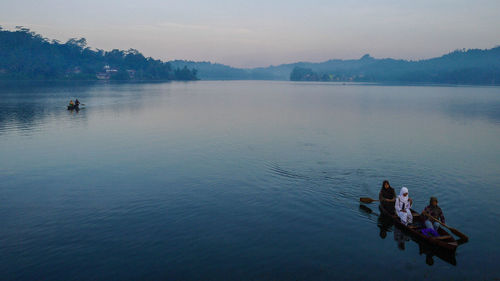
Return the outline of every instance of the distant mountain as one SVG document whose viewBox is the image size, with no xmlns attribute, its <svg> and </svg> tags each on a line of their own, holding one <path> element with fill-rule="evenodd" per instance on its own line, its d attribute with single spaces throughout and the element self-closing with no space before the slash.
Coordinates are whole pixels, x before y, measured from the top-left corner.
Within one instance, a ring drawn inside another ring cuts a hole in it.
<svg viewBox="0 0 500 281">
<path fill-rule="evenodd" d="M 206 62 L 178 61 L 170 62 L 177 67 L 183 67 L 196 68 L 199 72 L 199 78 L 207 80 L 230 80 L 243 79 L 268 80 L 317 81 L 340 81 L 373 82 L 434 83 L 500 85 L 500 46 L 495 48 L 483 50 L 479 49 L 458 50 L 437 58 L 415 61 L 389 59 L 376 59 L 367 54 L 359 59 L 347 60 L 335 59 L 319 63 L 301 62 L 261 68 L 244 69 Z"/>
<path fill-rule="evenodd" d="M 496 85 L 500 84 L 500 46 L 485 50 L 476 49 L 464 50 L 458 50 L 437 58 L 415 61 L 388 59 L 375 59 L 367 54 L 358 60 L 333 60 L 322 63 L 296 65 L 292 71 L 290 79 L 296 81 L 347 81 L 370 82 L 395 82 L 428 83 L 473 84 L 485 84 Z"/>
<path fill-rule="evenodd" d="M 230 66 L 217 63 L 205 62 L 199 62 L 180 60 L 168 61 L 174 68 L 182 68 L 186 67 L 196 69 L 200 79 L 205 80 L 287 80 L 292 69 L 287 68 L 283 71 L 279 69 L 274 69 L 273 67 L 248 69 L 244 68 L 235 68 Z"/>
<path fill-rule="evenodd" d="M 206 80 L 282 80 L 305 81 L 344 81 L 367 82 L 477 84 L 488 85 L 500 85 L 500 47 L 482 50 L 480 49 L 458 50 L 436 58 L 414 61 L 390 59 L 377 59 L 365 54 L 361 59 L 344 60 L 336 59 L 319 63 L 301 62 L 256 68 L 236 68 L 216 63 L 177 60 L 166 62 L 142 55 L 138 50 L 130 49 L 125 51 L 115 49 L 110 51 L 94 50 L 87 46 L 85 38 L 73 38 L 64 43 L 42 37 L 26 28 L 20 27 L 15 31 L 7 31 L 0 28 L 0 79 L 46 80 L 51 79 L 76 80 L 196 80 L 200 78 Z"/>
<path fill-rule="evenodd" d="M 185 67 L 197 70 L 198 75 L 200 79 L 205 80 L 247 80 L 252 79 L 251 72 L 250 70 L 244 69 L 235 68 L 225 65 L 216 63 L 206 62 L 199 62 L 180 60 L 176 60 L 168 62 L 175 68 L 181 68 L 181 69 Z"/>
<path fill-rule="evenodd" d="M 293 64 L 276 66 L 253 68 L 237 68 L 222 64 L 209 62 L 200 62 L 181 60 L 168 61 L 174 68 L 182 68 L 186 67 L 196 69 L 198 77 L 202 80 L 288 80 L 291 72 L 294 68 Z"/>
<path fill-rule="evenodd" d="M 93 50 L 87 46 L 85 38 L 73 38 L 64 43 L 54 40 L 50 40 L 25 28 L 20 27 L 15 31 L 7 31 L 0 28 L 0 79 L 9 80 L 123 80 L 197 80 L 196 70 L 184 67 L 180 68 L 172 67 L 169 63 L 143 56 L 139 51 L 132 49 L 125 51 L 115 49 L 111 51 Z"/>
</svg>

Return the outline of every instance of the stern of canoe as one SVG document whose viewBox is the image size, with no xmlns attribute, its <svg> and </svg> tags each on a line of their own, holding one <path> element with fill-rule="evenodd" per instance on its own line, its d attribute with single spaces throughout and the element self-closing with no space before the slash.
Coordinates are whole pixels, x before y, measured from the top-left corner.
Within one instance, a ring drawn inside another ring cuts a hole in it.
<svg viewBox="0 0 500 281">
<path fill-rule="evenodd" d="M 423 234 L 421 230 L 423 229 L 424 218 L 417 213 L 413 210 L 411 210 L 414 217 L 414 221 L 418 223 L 423 226 L 409 227 L 402 223 L 397 215 L 389 213 L 386 209 L 379 205 L 380 212 L 386 216 L 392 218 L 396 227 L 400 228 L 402 230 L 406 233 L 411 235 L 412 237 L 416 238 L 420 241 L 430 244 L 441 249 L 446 249 L 444 250 L 455 252 L 458 245 L 457 241 L 447 231 L 442 228 L 437 229 L 440 236 L 436 237 L 430 237 Z"/>
</svg>

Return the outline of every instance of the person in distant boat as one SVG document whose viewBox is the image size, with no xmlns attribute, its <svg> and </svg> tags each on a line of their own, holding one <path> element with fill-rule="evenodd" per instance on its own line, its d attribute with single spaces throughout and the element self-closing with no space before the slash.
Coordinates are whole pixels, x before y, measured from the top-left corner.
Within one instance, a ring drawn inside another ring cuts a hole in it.
<svg viewBox="0 0 500 281">
<path fill-rule="evenodd" d="M 80 104 L 79 100 L 77 98 L 75 101 L 75 106 L 79 106 Z"/>
<path fill-rule="evenodd" d="M 413 199 L 409 198 L 409 193 L 407 188 L 406 187 L 402 187 L 400 191 L 400 195 L 396 198 L 395 205 L 395 209 L 398 216 L 403 224 L 406 225 L 411 224 L 413 221 L 413 217 L 410 209 L 412 204 L 412 200 Z"/>
<path fill-rule="evenodd" d="M 74 107 L 75 105 L 76 104 L 72 101 L 74 100 L 70 100 L 69 105 L 70 107 Z"/>
<path fill-rule="evenodd" d="M 434 230 L 437 231 L 440 226 L 440 223 L 436 221 L 429 217 L 429 215 L 436 219 L 437 219 L 443 223 L 445 223 L 445 218 L 441 208 L 438 205 L 438 201 L 436 197 L 431 197 L 430 200 L 429 205 L 423 210 L 422 215 L 427 218 L 425 222 L 426 227 Z"/>
<path fill-rule="evenodd" d="M 384 179 L 381 189 L 379 193 L 379 200 L 382 205 L 383 209 L 384 208 L 392 214 L 394 214 L 395 210 L 395 205 L 396 197 L 395 190 L 390 186 L 389 181 L 385 180 Z"/>
</svg>

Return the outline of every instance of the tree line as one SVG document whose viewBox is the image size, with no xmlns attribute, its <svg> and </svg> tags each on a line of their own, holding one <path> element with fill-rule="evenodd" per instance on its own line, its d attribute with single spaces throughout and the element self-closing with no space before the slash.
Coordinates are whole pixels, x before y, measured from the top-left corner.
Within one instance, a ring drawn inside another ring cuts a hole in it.
<svg viewBox="0 0 500 281">
<path fill-rule="evenodd" d="M 390 59 L 375 59 L 367 54 L 358 60 L 332 60 L 322 63 L 298 63 L 294 65 L 289 78 L 293 81 L 342 81 L 365 82 L 389 82 L 467 84 L 500 85 L 500 46 L 495 48 L 483 50 L 479 49 L 459 50 L 454 51 L 440 57 L 425 60 L 413 61 Z"/>
<path fill-rule="evenodd" d="M 135 49 L 123 50 L 114 49 L 110 51 L 106 51 L 99 49 L 95 50 L 87 46 L 86 38 L 72 38 L 64 43 L 46 38 L 22 26 L 18 26 L 15 31 L 4 30 L 0 26 L 0 79 L 25 80 L 95 80 L 99 79 L 122 80 L 197 80 L 197 69 L 181 68 L 173 68 L 169 62 L 165 62 L 145 56 Z"/>
</svg>

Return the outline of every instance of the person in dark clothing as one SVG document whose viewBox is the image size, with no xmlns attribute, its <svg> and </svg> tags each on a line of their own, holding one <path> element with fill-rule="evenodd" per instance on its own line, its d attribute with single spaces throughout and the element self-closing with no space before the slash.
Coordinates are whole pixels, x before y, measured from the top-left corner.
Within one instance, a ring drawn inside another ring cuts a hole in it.
<svg viewBox="0 0 500 281">
<path fill-rule="evenodd" d="M 75 101 L 75 106 L 79 106 L 80 104 L 79 100 L 77 98 Z"/>
<path fill-rule="evenodd" d="M 445 224 L 445 218 L 442 210 L 438 205 L 438 201 L 436 197 L 431 197 L 430 200 L 429 204 L 424 210 L 421 214 L 427 218 L 425 222 L 426 227 L 434 230 L 437 231 L 440 226 L 439 222 L 435 221 L 433 221 L 433 219 L 429 217 L 429 215 Z"/>
<path fill-rule="evenodd" d="M 395 210 L 395 201 L 396 197 L 395 190 L 390 186 L 389 181 L 385 180 L 384 179 L 382 186 L 382 187 L 379 193 L 379 200 L 382 206 L 383 207 L 392 214 L 394 214 Z"/>
</svg>

